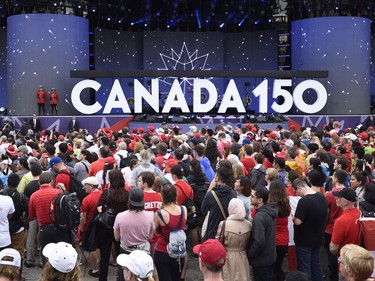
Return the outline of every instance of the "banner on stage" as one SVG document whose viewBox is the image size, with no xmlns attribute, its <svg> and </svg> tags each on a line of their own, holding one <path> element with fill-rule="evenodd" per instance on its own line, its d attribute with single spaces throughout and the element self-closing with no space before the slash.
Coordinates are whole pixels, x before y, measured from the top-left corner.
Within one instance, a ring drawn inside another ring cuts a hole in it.
<svg viewBox="0 0 375 281">
<path fill-rule="evenodd" d="M 134 78 L 134 97 L 126 96 L 118 79 L 115 79 L 108 97 L 105 104 L 100 104 L 97 100 L 93 105 L 88 105 L 82 102 L 81 97 L 81 92 L 86 89 L 94 89 L 98 94 L 101 85 L 98 81 L 88 79 L 78 82 L 74 87 L 71 94 L 72 103 L 76 110 L 83 114 L 95 114 L 103 110 L 102 114 L 110 114 L 113 109 L 121 109 L 124 114 L 143 114 L 142 109 L 145 103 L 157 113 L 163 114 L 167 114 L 173 109 L 178 109 L 183 113 L 196 113 L 194 114 L 206 113 L 213 109 L 218 103 L 218 94 L 215 84 L 208 79 L 194 79 L 193 86 L 193 104 L 189 107 L 183 91 L 180 86 L 178 78 L 174 80 L 168 94 L 167 98 L 162 102 L 160 101 L 159 82 L 159 78 L 151 79 L 150 89 L 148 89 L 138 80 Z M 266 113 L 270 112 L 269 105 L 270 95 L 273 101 L 271 105 L 272 112 L 280 113 L 280 114 L 288 112 L 294 104 L 302 113 L 312 114 L 316 113 L 323 109 L 327 102 L 328 94 L 323 84 L 315 80 L 305 80 L 294 86 L 293 92 L 288 91 L 292 85 L 292 79 L 274 79 L 273 84 L 272 96 L 268 93 L 269 83 L 268 79 L 264 79 L 257 87 L 253 89 L 252 94 L 259 99 L 259 113 Z M 227 86 L 219 104 L 217 114 L 224 114 L 230 109 L 234 109 L 240 114 L 245 114 L 247 105 L 245 105 L 236 85 L 235 80 L 231 78 Z M 315 100 L 311 105 L 305 102 L 303 97 L 305 90 L 313 90 L 317 96 Z M 207 100 L 203 101 L 200 96 L 203 91 L 208 93 Z M 128 103 L 128 98 L 134 98 L 134 103 L 130 106 Z M 277 102 L 282 99 L 282 104 Z"/>
</svg>

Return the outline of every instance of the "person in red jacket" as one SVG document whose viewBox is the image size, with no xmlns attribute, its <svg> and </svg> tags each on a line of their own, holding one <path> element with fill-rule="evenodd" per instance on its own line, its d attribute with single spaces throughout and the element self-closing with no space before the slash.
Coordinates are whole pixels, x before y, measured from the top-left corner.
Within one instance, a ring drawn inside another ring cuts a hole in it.
<svg viewBox="0 0 375 281">
<path fill-rule="evenodd" d="M 44 116 L 46 113 L 45 109 L 46 95 L 47 95 L 45 90 L 44 89 L 42 85 L 41 86 L 40 84 L 39 89 L 37 92 L 37 98 L 38 108 L 38 112 L 39 116 L 41 113 L 42 108 L 43 110 Z"/>
<path fill-rule="evenodd" d="M 51 111 L 51 115 L 53 115 L 53 114 L 54 109 L 57 116 L 57 111 L 58 97 L 58 93 L 57 93 L 55 88 L 52 88 L 50 94 L 50 101 Z"/>
</svg>

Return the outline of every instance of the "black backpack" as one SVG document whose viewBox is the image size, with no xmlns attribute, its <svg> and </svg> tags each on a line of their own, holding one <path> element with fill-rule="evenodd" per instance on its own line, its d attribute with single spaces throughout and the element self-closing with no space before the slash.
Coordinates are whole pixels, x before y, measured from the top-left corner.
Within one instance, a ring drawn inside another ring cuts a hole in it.
<svg viewBox="0 0 375 281">
<path fill-rule="evenodd" d="M 175 186 L 178 186 L 178 188 L 184 195 L 187 199 L 181 204 L 184 205 L 187 209 L 187 219 L 186 221 L 187 229 L 191 230 L 195 228 L 199 225 L 200 219 L 200 217 L 197 211 L 198 211 L 198 209 L 194 201 L 189 198 L 185 193 L 182 187 L 175 183 Z M 193 191 L 192 189 L 191 194 Z"/>
<path fill-rule="evenodd" d="M 66 191 L 62 191 L 62 192 L 56 195 L 51 202 L 50 209 L 50 213 L 53 224 L 58 228 L 66 230 L 77 230 L 80 222 L 80 209 L 81 205 L 79 200 L 75 192 L 71 193 Z"/>
<path fill-rule="evenodd" d="M 72 174 L 64 170 L 60 171 L 59 172 L 59 173 L 63 173 L 69 175 L 70 179 L 70 192 L 72 193 L 76 193 L 76 195 L 81 203 L 82 203 L 83 199 L 87 196 L 87 194 L 84 189 L 82 183 Z"/>
<path fill-rule="evenodd" d="M 128 166 L 129 166 L 128 159 L 128 157 L 123 157 L 122 155 L 118 154 L 117 154 L 120 158 L 120 169 L 124 168 Z"/>
</svg>

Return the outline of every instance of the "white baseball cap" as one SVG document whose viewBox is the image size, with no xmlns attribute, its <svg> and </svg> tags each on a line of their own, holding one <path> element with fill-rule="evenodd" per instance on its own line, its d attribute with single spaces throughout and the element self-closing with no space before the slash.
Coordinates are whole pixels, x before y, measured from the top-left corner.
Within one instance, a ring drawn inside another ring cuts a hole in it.
<svg viewBox="0 0 375 281">
<path fill-rule="evenodd" d="M 16 250 L 11 248 L 7 248 L 0 251 L 0 265 L 7 265 L 14 266 L 20 268 L 21 266 L 21 258 L 20 253 Z"/>
<path fill-rule="evenodd" d="M 62 273 L 68 273 L 72 271 L 75 267 L 77 262 L 77 254 L 76 250 L 72 246 L 72 245 L 65 242 L 60 242 L 58 243 L 50 243 L 46 245 L 43 249 L 42 253 L 48 260 L 54 269 Z"/>
<path fill-rule="evenodd" d="M 138 278 L 147 278 L 147 277 L 152 275 L 153 274 L 154 266 L 153 260 L 151 256 L 144 251 L 140 250 L 133 250 L 129 255 L 125 254 L 120 254 L 117 258 L 117 263 L 122 266 L 125 267 L 131 272 Z"/>
<path fill-rule="evenodd" d="M 94 185 L 98 186 L 99 184 L 99 183 L 96 177 L 92 176 L 90 177 L 85 178 L 82 182 L 82 186 L 83 185 L 87 184 Z"/>
</svg>

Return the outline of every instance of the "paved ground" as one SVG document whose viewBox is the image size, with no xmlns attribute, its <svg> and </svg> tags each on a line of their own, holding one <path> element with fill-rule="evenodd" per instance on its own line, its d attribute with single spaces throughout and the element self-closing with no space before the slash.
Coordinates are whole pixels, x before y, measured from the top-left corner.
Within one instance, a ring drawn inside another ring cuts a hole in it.
<svg viewBox="0 0 375 281">
<path fill-rule="evenodd" d="M 186 277 L 186 281 L 202 281 L 203 279 L 202 275 L 199 271 L 198 264 L 198 259 L 192 258 L 190 258 L 189 263 L 189 267 L 188 272 Z M 42 270 L 39 266 L 34 266 L 36 267 L 28 268 L 23 267 L 23 277 L 28 281 L 38 281 L 40 278 Z M 87 273 L 90 267 L 83 265 L 81 267 L 81 281 L 97 280 L 97 278 L 92 277 Z M 113 267 L 109 267 L 108 281 L 112 281 L 116 280 L 116 276 L 117 268 Z"/>
<path fill-rule="evenodd" d="M 199 270 L 198 265 L 198 259 L 190 258 L 189 261 L 189 267 L 186 278 L 186 281 L 203 281 L 203 277 Z M 42 269 L 38 267 L 26 268 L 24 266 L 24 270 L 23 277 L 28 281 L 38 281 L 41 275 Z M 92 277 L 87 273 L 90 267 L 83 265 L 81 267 L 81 280 L 83 281 L 96 280 L 97 278 Z M 116 280 L 116 276 L 117 268 L 111 266 L 109 269 L 108 281 L 112 281 Z M 327 264 L 326 255 L 323 249 L 322 249 L 321 253 L 323 269 L 326 277 L 328 274 L 326 264 Z M 283 267 L 285 271 L 287 268 L 287 256 L 284 260 Z M 327 280 L 329 279 L 325 278 Z"/>
</svg>

